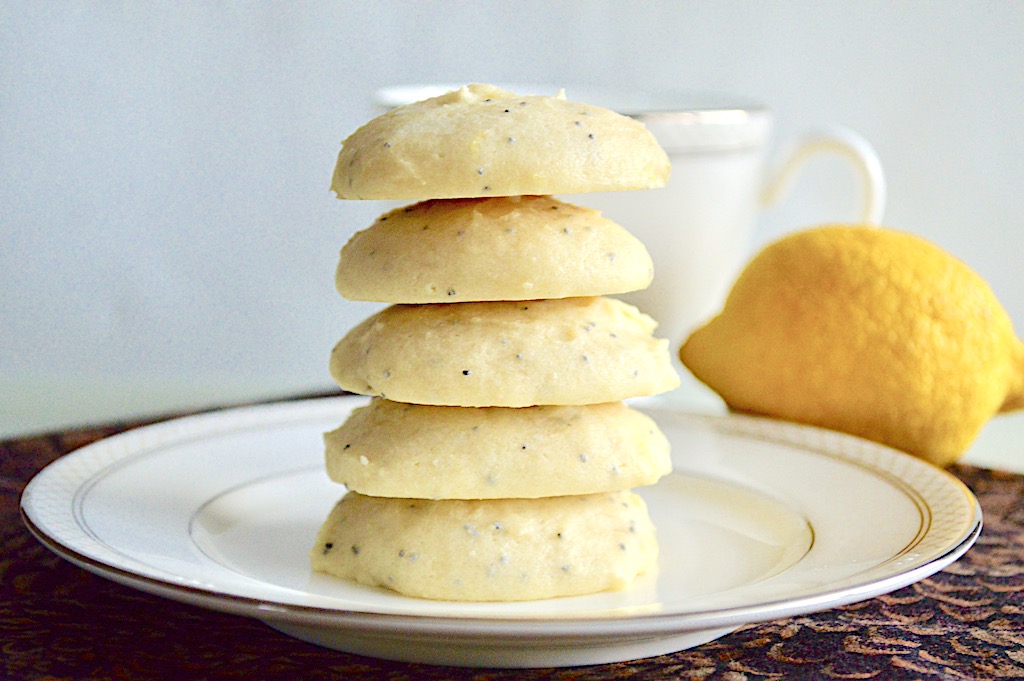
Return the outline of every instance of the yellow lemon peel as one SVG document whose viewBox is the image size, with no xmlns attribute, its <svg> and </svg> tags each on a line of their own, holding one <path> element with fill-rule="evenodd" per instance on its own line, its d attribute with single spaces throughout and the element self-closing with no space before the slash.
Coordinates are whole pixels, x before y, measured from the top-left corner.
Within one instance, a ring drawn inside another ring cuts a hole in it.
<svg viewBox="0 0 1024 681">
<path fill-rule="evenodd" d="M 1024 408 L 1024 345 L 1015 334 L 1011 320 L 983 278 L 938 246 L 909 233 L 866 225 L 827 225 L 793 233 L 766 247 L 747 266 L 736 281 L 720 314 L 692 333 L 680 349 L 680 359 L 695 376 L 719 394 L 732 410 L 770 416 L 850 433 L 900 449 L 942 466 L 955 461 L 969 446 L 983 426 L 996 412 Z"/>
</svg>

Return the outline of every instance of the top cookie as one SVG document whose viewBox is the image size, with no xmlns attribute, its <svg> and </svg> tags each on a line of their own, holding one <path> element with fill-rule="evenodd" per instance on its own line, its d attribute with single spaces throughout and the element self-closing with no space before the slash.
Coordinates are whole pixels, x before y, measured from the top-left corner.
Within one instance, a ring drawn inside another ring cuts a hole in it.
<svg viewBox="0 0 1024 681">
<path fill-rule="evenodd" d="M 645 127 L 637 121 L 604 108 L 569 101 L 560 96 L 519 96 L 489 85 L 472 84 L 443 95 L 400 107 L 368 122 L 343 142 L 330 186 L 340 199 L 422 200 L 432 198 L 460 198 L 538 194 L 559 194 L 656 188 L 664 185 L 671 170 L 668 157 Z"/>
</svg>

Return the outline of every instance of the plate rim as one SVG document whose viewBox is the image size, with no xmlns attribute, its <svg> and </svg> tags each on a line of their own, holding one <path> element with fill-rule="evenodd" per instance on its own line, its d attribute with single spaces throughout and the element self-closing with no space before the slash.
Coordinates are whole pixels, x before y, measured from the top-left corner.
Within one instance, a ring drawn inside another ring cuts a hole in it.
<svg viewBox="0 0 1024 681">
<path fill-rule="evenodd" d="M 960 480 L 947 471 L 892 448 L 844 433 L 770 418 L 733 413 L 723 415 L 695 413 L 652 402 L 634 405 L 648 412 L 666 412 L 707 424 L 715 431 L 793 446 L 852 463 L 849 457 L 821 447 L 855 446 L 872 450 L 881 457 L 903 457 L 906 464 L 925 467 L 962 493 L 968 505 L 974 505 L 964 531 L 942 551 L 913 567 L 884 577 L 798 596 L 762 601 L 746 605 L 681 612 L 650 612 L 609 616 L 505 617 L 379 612 L 280 602 L 169 581 L 110 564 L 65 544 L 36 523 L 29 508 L 33 496 L 54 471 L 102 448 L 127 445 L 163 434 L 162 445 L 197 432 L 208 434 L 248 429 L 253 424 L 270 427 L 322 420 L 332 408 L 351 409 L 368 398 L 362 396 L 342 395 L 248 405 L 184 416 L 134 428 L 101 439 L 65 454 L 38 471 L 22 491 L 19 508 L 23 523 L 42 545 L 62 558 L 101 577 L 144 592 L 207 609 L 272 622 L 338 628 L 358 628 L 361 632 L 398 637 L 409 635 L 457 635 L 475 639 L 514 638 L 521 640 L 555 635 L 579 639 L 623 638 L 623 628 L 628 626 L 628 635 L 637 638 L 653 637 L 761 622 L 845 605 L 887 593 L 932 575 L 959 558 L 973 545 L 983 528 L 982 510 L 975 494 Z M 115 457 L 114 463 L 145 454 L 137 451 Z M 908 488 L 914 488 L 885 471 L 886 476 Z M 230 420 L 231 428 L 215 427 Z"/>
</svg>

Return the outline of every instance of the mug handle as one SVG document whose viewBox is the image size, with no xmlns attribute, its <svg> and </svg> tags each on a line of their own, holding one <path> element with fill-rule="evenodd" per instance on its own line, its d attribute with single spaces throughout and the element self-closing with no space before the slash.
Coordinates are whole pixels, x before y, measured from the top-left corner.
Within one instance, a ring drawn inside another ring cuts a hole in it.
<svg viewBox="0 0 1024 681">
<path fill-rule="evenodd" d="M 886 196 L 886 184 L 880 159 L 871 144 L 857 132 L 842 126 L 832 126 L 810 131 L 801 137 L 775 170 L 769 174 L 761 195 L 762 206 L 773 205 L 787 194 L 796 173 L 810 157 L 818 153 L 827 152 L 839 153 L 852 162 L 861 179 L 863 198 L 862 222 L 876 225 L 880 224 L 884 212 Z"/>
</svg>

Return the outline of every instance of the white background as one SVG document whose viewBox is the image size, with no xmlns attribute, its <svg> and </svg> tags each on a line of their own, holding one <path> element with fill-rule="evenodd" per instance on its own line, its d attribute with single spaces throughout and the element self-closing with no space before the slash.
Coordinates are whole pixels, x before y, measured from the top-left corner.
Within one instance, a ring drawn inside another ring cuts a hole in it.
<svg viewBox="0 0 1024 681">
<path fill-rule="evenodd" d="M 418 82 L 533 82 L 730 92 L 765 102 L 775 111 L 780 140 L 820 123 L 843 123 L 868 137 L 880 154 L 890 187 L 886 224 L 921 234 L 967 261 L 989 281 L 1020 329 L 1024 326 L 1024 291 L 1019 270 L 1024 243 L 1024 3 L 964 1 L 919 2 L 579 1 L 530 0 L 513 2 L 83 3 L 0 2 L 0 436 L 331 387 L 326 368 L 328 351 L 344 332 L 376 307 L 342 301 L 332 289 L 337 252 L 351 233 L 368 225 L 380 206 L 337 201 L 327 188 L 340 141 L 372 114 L 371 95 L 380 86 Z M 855 199 L 846 167 L 814 160 L 788 204 L 767 214 L 756 243 L 814 222 L 853 219 Z"/>
</svg>

